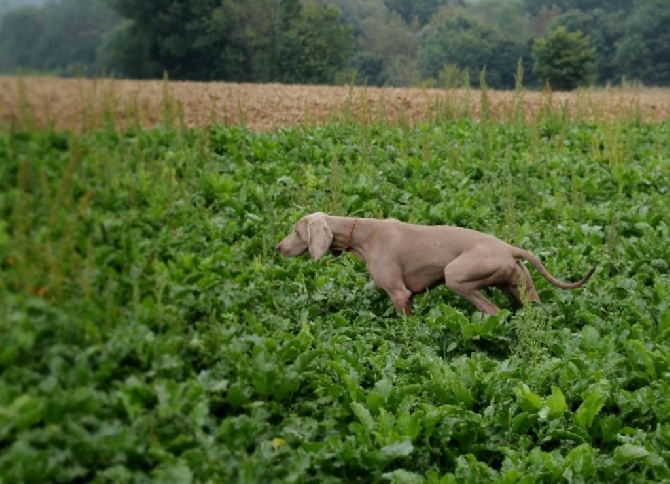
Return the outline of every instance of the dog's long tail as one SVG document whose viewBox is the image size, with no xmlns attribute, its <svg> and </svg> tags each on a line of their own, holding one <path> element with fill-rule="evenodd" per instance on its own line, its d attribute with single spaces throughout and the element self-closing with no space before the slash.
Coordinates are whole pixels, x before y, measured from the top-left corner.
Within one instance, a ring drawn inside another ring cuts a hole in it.
<svg viewBox="0 0 670 484">
<path fill-rule="evenodd" d="M 594 265 L 581 280 L 575 282 L 569 283 L 562 282 L 551 275 L 539 260 L 529 252 L 523 249 L 517 247 L 513 247 L 513 256 L 518 259 L 521 258 L 530 262 L 538 271 L 545 278 L 553 285 L 562 289 L 574 289 L 583 286 L 590 278 L 597 268 Z"/>
</svg>

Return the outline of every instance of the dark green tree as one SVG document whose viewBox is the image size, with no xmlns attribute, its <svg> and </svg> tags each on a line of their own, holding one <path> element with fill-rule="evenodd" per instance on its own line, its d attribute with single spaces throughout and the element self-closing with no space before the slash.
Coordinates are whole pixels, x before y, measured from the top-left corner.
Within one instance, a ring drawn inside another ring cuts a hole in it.
<svg viewBox="0 0 670 484">
<path fill-rule="evenodd" d="M 115 56 L 121 70 L 130 77 L 160 77 L 165 70 L 172 79 L 323 83 L 333 82 L 338 72 L 344 68 L 351 50 L 351 29 L 339 22 L 339 13 L 333 8 L 310 1 L 283 0 L 108 0 L 130 23 L 119 33 L 114 44 Z"/>
<path fill-rule="evenodd" d="M 419 33 L 413 29 L 396 13 L 387 13 L 383 15 L 376 15 L 366 19 L 362 25 L 363 29 L 357 39 L 358 49 L 350 64 L 352 68 L 357 74 L 357 81 L 371 85 L 410 85 L 418 83 L 420 79 L 416 62 L 418 39 Z"/>
<path fill-rule="evenodd" d="M 369 19 L 373 17 L 380 17 L 388 13 L 388 9 L 384 4 L 384 0 L 315 0 L 320 4 L 328 5 L 340 12 L 340 18 L 341 22 L 354 28 L 354 35 L 359 35 L 364 29 L 363 24 Z"/>
<path fill-rule="evenodd" d="M 581 86 L 587 85 L 593 81 L 595 65 L 594 61 L 595 55 L 593 49 L 590 45 L 589 38 L 580 32 L 568 32 L 562 25 L 548 32 L 546 36 L 535 40 L 532 52 L 534 63 L 533 73 L 543 83 L 549 83 L 552 89 L 562 91 L 569 91 Z"/>
<path fill-rule="evenodd" d="M 226 39 L 218 35 L 212 35 L 210 31 L 204 28 L 220 1 L 216 0 L 106 0 L 109 4 L 130 22 L 118 35 L 113 45 L 115 61 L 122 74 L 130 77 L 147 78 L 160 78 L 166 70 L 172 78 L 182 79 L 207 80 L 222 78 L 221 65 L 212 61 L 212 56 L 226 48 Z"/>
<path fill-rule="evenodd" d="M 414 0 L 410 1 L 404 0 L 384 0 L 384 3 L 389 10 L 398 14 L 404 19 L 407 24 L 412 24 L 415 20 L 422 26 L 428 23 L 431 17 L 435 14 L 439 7 L 448 3 L 448 0 Z"/>
<path fill-rule="evenodd" d="M 339 23 L 339 12 L 328 6 L 321 7 L 313 1 L 308 1 L 302 4 L 295 0 L 283 0 L 281 4 L 288 3 L 287 16 L 281 16 L 278 43 L 279 47 L 280 73 L 279 80 L 283 82 L 296 83 L 333 83 L 344 69 L 352 51 L 352 28 Z M 296 9 L 294 3 L 299 4 Z"/>
<path fill-rule="evenodd" d="M 614 60 L 622 76 L 631 81 L 640 81 L 650 83 L 652 79 L 656 78 L 656 74 L 653 59 L 653 55 L 643 36 L 639 33 L 634 33 L 626 36 L 622 41 L 618 43 L 616 50 L 616 56 Z"/>
<path fill-rule="evenodd" d="M 277 38 L 279 30 L 280 3 L 275 0 L 223 0 L 207 21 L 204 28 L 212 36 L 225 39 L 223 48 L 210 54 L 210 62 L 219 66 L 223 76 L 218 78 L 232 81 L 259 82 L 270 82 L 279 80 L 279 64 Z"/>
<path fill-rule="evenodd" d="M 368 51 L 358 51 L 351 57 L 349 65 L 355 74 L 355 83 L 373 86 L 381 86 L 389 83 L 389 75 L 385 68 L 385 58 L 378 54 Z"/>
<path fill-rule="evenodd" d="M 591 46 L 595 55 L 595 67 L 596 81 L 601 84 L 613 81 L 618 81 L 621 75 L 615 60 L 617 45 L 622 39 L 624 34 L 626 14 L 623 10 L 607 11 L 600 8 L 585 12 L 580 10 L 572 9 L 559 17 L 550 25 L 550 30 L 563 25 L 568 31 L 573 32 L 579 31 L 588 34 Z"/>
<path fill-rule="evenodd" d="M 41 36 L 42 28 L 37 9 L 31 7 L 27 7 L 10 12 L 4 19 L 0 31 L 0 72 L 10 73 L 20 69 L 39 69 L 39 64 L 36 51 L 33 47 L 35 39 Z"/>
<path fill-rule="evenodd" d="M 423 78 L 437 78 L 445 66 L 454 66 L 463 71 L 469 71 L 472 79 L 476 81 L 479 72 L 486 66 L 487 85 L 498 88 L 510 88 L 514 86 L 514 76 L 518 59 L 528 55 L 528 38 L 522 31 L 515 36 L 501 29 L 495 24 L 474 10 L 459 8 L 453 9 L 449 8 L 442 11 L 434 17 L 424 31 L 419 44 L 419 64 Z"/>
<path fill-rule="evenodd" d="M 645 0 L 635 2 L 635 7 L 632 15 L 626 21 L 624 39 L 618 44 L 615 61 L 620 73 L 628 79 L 640 80 L 649 85 L 670 85 L 670 3 L 665 0 Z"/>
<path fill-rule="evenodd" d="M 13 11 L 6 15 L 0 28 L 0 70 L 4 72 L 14 72 L 18 70 L 24 70 L 53 73 L 63 75 L 84 75 L 97 74 L 109 70 L 110 66 L 102 62 L 98 54 L 107 36 L 120 21 L 120 17 L 99 0 L 61 0 L 57 2 L 49 2 L 40 8 L 28 7 Z"/>
<path fill-rule="evenodd" d="M 575 9 L 585 12 L 600 9 L 608 12 L 621 11 L 629 12 L 633 9 L 634 0 L 524 0 L 524 7 L 526 12 L 532 16 L 536 16 L 542 9 L 549 9 L 556 8 L 562 12 L 566 12 Z"/>
<path fill-rule="evenodd" d="M 0 22 L 9 13 L 20 9 L 26 7 L 38 7 L 45 3 L 48 0 L 0 0 Z"/>
</svg>

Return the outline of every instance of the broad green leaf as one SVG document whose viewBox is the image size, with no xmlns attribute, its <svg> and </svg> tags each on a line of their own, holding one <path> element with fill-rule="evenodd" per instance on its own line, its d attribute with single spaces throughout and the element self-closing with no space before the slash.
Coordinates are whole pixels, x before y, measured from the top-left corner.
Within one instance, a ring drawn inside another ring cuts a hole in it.
<svg viewBox="0 0 670 484">
<path fill-rule="evenodd" d="M 386 443 L 394 441 L 397 434 L 395 427 L 396 421 L 395 415 L 383 408 L 381 408 L 378 415 L 376 423 L 377 423 L 377 434 L 379 445 L 385 445 Z"/>
<path fill-rule="evenodd" d="M 532 426 L 538 419 L 538 414 L 533 411 L 532 413 L 524 412 L 517 414 L 512 420 L 511 426 L 513 431 L 516 433 L 525 434 Z"/>
<path fill-rule="evenodd" d="M 639 460 L 644 458 L 648 456 L 649 452 L 643 447 L 639 445 L 629 444 L 631 443 L 625 443 L 618 447 L 614 451 L 614 461 L 619 465 L 623 465 L 633 460 Z"/>
<path fill-rule="evenodd" d="M 241 386 L 235 384 L 231 385 L 227 392 L 226 401 L 234 408 L 238 408 L 243 405 L 249 402 L 249 398 Z"/>
<path fill-rule="evenodd" d="M 670 306 L 667 306 L 659 318 L 659 324 L 658 326 L 659 332 L 657 341 L 665 341 L 670 335 Z"/>
<path fill-rule="evenodd" d="M 568 407 L 564 396 L 562 392 L 558 387 L 552 386 L 551 388 L 552 394 L 545 399 L 545 405 L 548 410 L 548 416 L 552 418 L 558 417 L 568 410 Z"/>
<path fill-rule="evenodd" d="M 474 399 L 472 393 L 468 387 L 459 379 L 455 379 L 453 382 L 453 390 L 456 397 L 458 403 L 462 404 L 465 408 L 471 408 L 472 403 Z"/>
<path fill-rule="evenodd" d="M 375 411 L 382 407 L 386 401 L 386 398 L 383 397 L 376 392 L 372 391 L 369 394 L 365 402 L 365 406 L 370 410 Z"/>
<path fill-rule="evenodd" d="M 439 423 L 451 418 L 457 418 L 458 416 L 463 414 L 463 410 L 459 407 L 454 405 L 441 405 L 443 406 L 428 409 L 423 417 L 422 422 L 427 434 L 430 435 L 434 429 Z"/>
<path fill-rule="evenodd" d="M 549 471 L 550 477 L 555 480 L 561 477 L 563 470 L 560 460 L 555 454 L 548 452 L 542 451 L 538 445 L 537 447 L 533 447 L 528 456 L 528 461 L 536 467 Z"/>
<path fill-rule="evenodd" d="M 657 372 L 655 366 L 653 353 L 640 341 L 636 340 L 628 341 L 627 350 L 631 361 L 635 367 L 643 367 L 646 374 L 650 379 L 657 379 Z"/>
<path fill-rule="evenodd" d="M 369 410 L 362 405 L 356 402 L 351 402 L 350 406 L 352 410 L 358 419 L 360 423 L 364 426 L 367 431 L 372 431 L 376 428 L 376 424 L 369 411 Z"/>
<path fill-rule="evenodd" d="M 28 430 L 44 418 L 45 407 L 49 401 L 32 395 L 25 394 L 18 397 L 7 407 L 0 407 L 0 437 L 4 437 L 14 430 L 21 431 Z"/>
<path fill-rule="evenodd" d="M 388 397 L 393 389 L 393 384 L 390 379 L 385 377 L 377 382 L 374 387 L 374 391 L 384 398 L 388 398 Z"/>
<path fill-rule="evenodd" d="M 587 442 L 574 448 L 569 452 L 564 461 L 564 466 L 572 471 L 572 475 L 583 479 L 595 476 L 597 471 L 595 457 L 596 454 L 594 450 Z M 567 477 L 564 470 L 564 476 Z"/>
<path fill-rule="evenodd" d="M 209 415 L 209 405 L 207 401 L 201 401 L 196 405 L 194 406 L 190 413 L 191 418 L 197 426 L 202 427 L 206 422 Z"/>
<path fill-rule="evenodd" d="M 514 389 L 518 405 L 523 410 L 530 413 L 538 412 L 542 408 L 543 402 L 541 397 L 535 393 L 531 391 L 529 387 L 524 383 Z"/>
<path fill-rule="evenodd" d="M 376 383 L 374 388 L 368 395 L 366 402 L 366 407 L 373 411 L 378 409 L 385 403 L 393 388 L 393 385 L 390 379 L 384 378 Z"/>
<path fill-rule="evenodd" d="M 312 350 L 303 352 L 298 355 L 294 363 L 294 366 L 297 372 L 302 372 L 308 369 L 310 365 L 314 360 L 320 356 L 324 356 L 325 352 L 321 350 Z"/>
<path fill-rule="evenodd" d="M 566 430 L 561 428 L 550 430 L 547 434 L 548 440 L 555 441 L 569 441 L 574 442 L 580 444 L 585 443 L 591 440 L 589 434 L 585 431 L 579 427 L 570 427 L 570 430 Z"/>
<path fill-rule="evenodd" d="M 419 435 L 422 427 L 423 411 L 417 410 L 412 414 L 406 411 L 400 414 L 397 419 L 396 428 L 403 435 L 408 437 L 413 442 Z"/>
<path fill-rule="evenodd" d="M 586 397 L 581 405 L 575 413 L 575 420 L 582 428 L 586 429 L 590 428 L 596 416 L 600 411 L 606 402 L 607 396 L 603 391 L 598 388 L 595 388 L 587 392 Z"/>
<path fill-rule="evenodd" d="M 379 453 L 379 457 L 382 462 L 388 462 L 398 458 L 407 456 L 411 454 L 414 448 L 413 444 L 408 440 L 398 442 L 388 445 L 387 445 L 380 449 Z"/>
<path fill-rule="evenodd" d="M 382 478 L 384 481 L 388 481 L 395 484 L 421 484 L 425 481 L 423 477 L 419 474 L 414 473 L 403 469 L 398 469 L 393 471 L 382 474 Z"/>
<path fill-rule="evenodd" d="M 599 421 L 600 429 L 603 441 L 609 443 L 616 442 L 618 434 L 622 427 L 622 424 L 620 418 L 612 415 L 604 415 Z"/>
<path fill-rule="evenodd" d="M 446 473 L 446 474 L 442 476 L 439 480 L 439 484 L 456 484 L 460 482 L 453 473 Z"/>
<path fill-rule="evenodd" d="M 178 460 L 172 463 L 159 466 L 154 472 L 155 479 L 159 482 L 168 482 L 174 484 L 190 484 L 193 480 L 193 473 L 186 463 L 181 460 Z"/>
<path fill-rule="evenodd" d="M 522 476 L 521 472 L 516 469 L 511 469 L 501 473 L 499 482 L 502 484 L 514 484 L 519 483 Z"/>
<path fill-rule="evenodd" d="M 591 326 L 586 325 L 582 329 L 582 342 L 581 346 L 585 349 L 589 350 L 597 347 L 600 341 L 600 335 L 597 329 Z"/>
<path fill-rule="evenodd" d="M 354 401 L 357 401 L 360 390 L 358 383 L 348 374 L 342 374 L 341 377 L 348 389 L 350 398 Z"/>
</svg>

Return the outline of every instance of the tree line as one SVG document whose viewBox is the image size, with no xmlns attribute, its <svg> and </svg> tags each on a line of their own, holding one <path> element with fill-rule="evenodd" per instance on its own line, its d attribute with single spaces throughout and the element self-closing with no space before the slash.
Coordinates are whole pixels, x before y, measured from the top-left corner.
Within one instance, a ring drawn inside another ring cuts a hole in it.
<svg viewBox="0 0 670 484">
<path fill-rule="evenodd" d="M 172 79 L 323 84 L 348 83 L 401 86 L 478 84 L 482 69 L 489 87 L 505 89 L 514 87 L 519 58 L 525 73 L 524 85 L 541 86 L 548 82 L 555 89 L 571 89 L 580 85 L 618 83 L 624 79 L 651 85 L 670 85 L 670 2 L 664 0 L 175 0 L 51 0 L 39 5 L 24 6 L 4 11 L 0 28 L 0 73 L 34 72 L 70 76 L 110 75 L 140 79 L 161 77 L 166 73 Z"/>
</svg>

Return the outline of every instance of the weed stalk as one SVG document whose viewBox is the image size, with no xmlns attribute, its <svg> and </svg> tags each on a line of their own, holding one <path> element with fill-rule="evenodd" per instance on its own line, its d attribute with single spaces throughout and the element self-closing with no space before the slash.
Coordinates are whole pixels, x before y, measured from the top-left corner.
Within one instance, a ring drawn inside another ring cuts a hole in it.
<svg viewBox="0 0 670 484">
<path fill-rule="evenodd" d="M 523 86 L 524 71 L 523 66 L 523 59 L 519 58 L 515 75 L 515 86 L 513 102 L 513 113 L 514 119 L 518 126 L 525 123 L 525 114 L 523 108 L 524 93 Z"/>
</svg>

